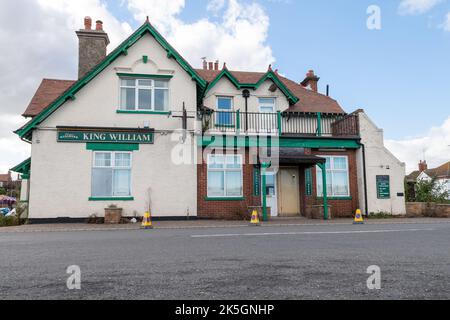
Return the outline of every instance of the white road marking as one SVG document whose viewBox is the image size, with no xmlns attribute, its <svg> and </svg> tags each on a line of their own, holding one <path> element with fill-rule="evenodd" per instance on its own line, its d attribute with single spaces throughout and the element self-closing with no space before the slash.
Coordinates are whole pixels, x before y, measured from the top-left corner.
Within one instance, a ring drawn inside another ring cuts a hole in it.
<svg viewBox="0 0 450 320">
<path fill-rule="evenodd" d="M 195 235 L 191 235 L 192 238 L 202 238 L 225 237 L 236 237 L 265 236 L 290 235 L 309 235 L 332 234 L 353 234 L 376 233 L 381 233 L 404 232 L 430 231 L 432 231 L 435 229 L 387 229 L 385 230 L 366 230 L 344 231 L 328 231 L 292 232 L 265 233 L 248 233 L 238 234 L 240 233 L 232 234 L 215 234 Z"/>
</svg>

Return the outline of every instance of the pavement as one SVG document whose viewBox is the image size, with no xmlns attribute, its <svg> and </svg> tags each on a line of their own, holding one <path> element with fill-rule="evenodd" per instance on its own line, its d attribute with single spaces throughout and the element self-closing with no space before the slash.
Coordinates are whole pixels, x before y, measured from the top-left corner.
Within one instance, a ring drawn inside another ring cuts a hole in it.
<svg viewBox="0 0 450 320">
<path fill-rule="evenodd" d="M 368 220 L 365 225 L 353 225 L 350 220 L 335 220 L 328 222 L 317 220 L 276 219 L 259 227 L 250 227 L 244 222 L 217 221 L 155 222 L 155 230 L 140 230 L 138 225 L 107 226 L 103 225 L 31 225 L 0 229 L 0 299 L 253 299 L 450 299 L 450 219 L 417 219 Z M 72 265 L 80 266 L 81 274 L 81 290 L 69 290 L 66 284 L 70 275 L 65 271 Z M 381 273 L 381 289 L 369 289 L 367 268 L 374 265 L 379 266 Z"/>
</svg>

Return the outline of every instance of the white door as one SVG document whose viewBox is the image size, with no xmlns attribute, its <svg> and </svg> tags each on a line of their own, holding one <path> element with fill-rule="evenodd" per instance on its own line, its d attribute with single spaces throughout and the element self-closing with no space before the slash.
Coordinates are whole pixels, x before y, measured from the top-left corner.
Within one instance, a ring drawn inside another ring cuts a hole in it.
<svg viewBox="0 0 450 320">
<path fill-rule="evenodd" d="M 278 216 L 277 194 L 277 184 L 276 173 L 274 172 L 266 172 L 266 191 L 267 207 L 270 208 L 271 212 L 271 216 L 274 217 Z"/>
</svg>

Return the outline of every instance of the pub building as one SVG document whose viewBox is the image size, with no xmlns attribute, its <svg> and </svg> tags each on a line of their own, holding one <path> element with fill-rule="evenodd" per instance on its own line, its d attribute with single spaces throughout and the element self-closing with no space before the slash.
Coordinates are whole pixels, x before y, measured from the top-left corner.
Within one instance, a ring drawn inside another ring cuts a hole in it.
<svg viewBox="0 0 450 320">
<path fill-rule="evenodd" d="M 123 209 L 125 217 L 141 216 L 150 208 L 154 218 L 197 218 L 242 219 L 253 208 L 261 208 L 264 218 L 295 216 L 315 218 L 351 217 L 359 207 L 364 213 L 383 212 L 397 215 L 405 213 L 403 181 L 406 167 L 383 146 L 383 132 L 368 117 L 362 108 L 347 114 L 335 99 L 318 92 L 319 77 L 310 69 L 302 82 L 288 79 L 270 67 L 261 72 L 233 71 L 224 63 L 203 61 L 201 68 L 193 68 L 147 20 L 143 25 L 107 55 L 109 39 L 100 20 L 93 29 L 91 17 L 86 17 L 83 29 L 76 32 L 79 40 L 79 71 L 77 80 L 43 79 L 23 115 L 30 120 L 15 132 L 24 141 L 31 144 L 31 157 L 12 169 L 23 177 L 22 200 L 29 202 L 29 218 L 31 222 L 56 221 L 81 221 L 94 214 L 101 218 L 107 206 L 114 204 Z"/>
</svg>

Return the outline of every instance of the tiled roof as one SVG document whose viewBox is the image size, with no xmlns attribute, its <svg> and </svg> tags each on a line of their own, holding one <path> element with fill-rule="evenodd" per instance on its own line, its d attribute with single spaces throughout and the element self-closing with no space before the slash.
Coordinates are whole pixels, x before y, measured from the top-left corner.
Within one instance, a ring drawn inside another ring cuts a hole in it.
<svg viewBox="0 0 450 320">
<path fill-rule="evenodd" d="M 343 113 L 345 113 L 336 100 L 305 88 L 300 84 L 284 77 L 278 75 L 279 78 L 284 84 L 299 100 L 295 105 L 290 106 L 288 110 L 283 110 L 281 111 L 304 112 Z M 257 83 L 266 73 L 260 72 L 229 71 L 240 83 Z M 196 69 L 197 73 L 204 79 L 209 82 L 212 82 L 219 74 L 222 70 L 212 70 Z"/>
<path fill-rule="evenodd" d="M 40 112 L 61 95 L 69 88 L 75 83 L 75 81 L 67 80 L 43 79 L 40 85 L 27 108 L 23 114 L 24 117 L 33 117 L 40 113 Z"/>
<path fill-rule="evenodd" d="M 428 176 L 432 178 L 436 177 L 437 178 L 446 177 L 450 177 L 450 161 L 449 161 L 436 168 L 428 169 L 424 171 Z M 420 171 L 416 170 L 417 171 L 414 171 L 408 175 L 406 177 L 408 181 L 416 180 L 420 174 Z"/>
</svg>

